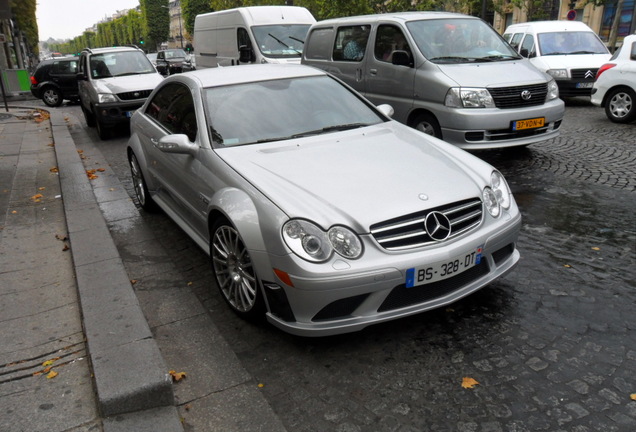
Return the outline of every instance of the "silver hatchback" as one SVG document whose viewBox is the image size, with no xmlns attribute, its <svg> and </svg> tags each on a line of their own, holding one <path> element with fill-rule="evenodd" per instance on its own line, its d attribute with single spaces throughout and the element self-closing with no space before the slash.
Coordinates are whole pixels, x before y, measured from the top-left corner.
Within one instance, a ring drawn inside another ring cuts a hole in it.
<svg viewBox="0 0 636 432">
<path fill-rule="evenodd" d="M 505 180 L 495 168 L 459 148 L 389 119 L 393 109 L 386 105 L 376 107 L 340 81 L 322 71 L 301 65 L 257 65 L 242 67 L 207 69 L 166 78 L 132 117 L 128 156 L 137 198 L 144 209 L 162 208 L 210 257 L 217 285 L 229 306 L 240 316 L 251 319 L 265 316 L 274 325 L 287 332 L 310 337 L 357 331 L 371 324 L 399 318 L 449 304 L 481 288 L 511 270 L 520 258 L 516 245 L 521 216 Z"/>
</svg>

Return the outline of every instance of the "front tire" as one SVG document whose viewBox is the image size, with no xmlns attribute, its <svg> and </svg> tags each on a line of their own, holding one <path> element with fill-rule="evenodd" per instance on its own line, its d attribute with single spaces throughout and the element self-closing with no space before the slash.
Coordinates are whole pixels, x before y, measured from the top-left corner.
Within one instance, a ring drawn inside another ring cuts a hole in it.
<svg viewBox="0 0 636 432">
<path fill-rule="evenodd" d="M 442 139 L 442 135 L 441 130 L 439 123 L 433 114 L 425 113 L 420 114 L 412 121 L 411 126 L 412 127 L 431 136 Z"/>
<path fill-rule="evenodd" d="M 618 88 L 610 92 L 607 97 L 607 101 L 605 105 L 605 109 L 606 115 L 610 121 L 617 123 L 628 123 L 636 119 L 636 95 L 634 91 L 628 88 Z"/>
<path fill-rule="evenodd" d="M 158 206 L 149 193 L 146 182 L 137 159 L 134 153 L 131 150 L 128 157 L 135 194 L 142 208 L 148 212 L 154 212 L 158 210 Z"/>
<path fill-rule="evenodd" d="M 81 108 L 85 118 L 88 127 L 94 127 L 96 123 L 95 117 L 92 112 L 88 111 L 82 104 Z M 81 100 L 80 103 L 81 105 Z"/>
<path fill-rule="evenodd" d="M 42 99 L 45 104 L 50 107 L 58 107 L 62 104 L 63 100 L 63 96 L 59 90 L 54 87 L 46 87 L 42 94 Z"/>
<path fill-rule="evenodd" d="M 257 276 L 248 251 L 237 230 L 226 220 L 220 220 L 214 224 L 211 230 L 210 255 L 217 285 L 225 301 L 236 314 L 245 319 L 252 321 L 262 319 L 264 311 L 264 302 Z"/>
<path fill-rule="evenodd" d="M 96 119 L 96 126 L 98 135 L 101 140 L 106 140 L 110 138 L 111 134 L 110 130 L 100 121 Z"/>
</svg>

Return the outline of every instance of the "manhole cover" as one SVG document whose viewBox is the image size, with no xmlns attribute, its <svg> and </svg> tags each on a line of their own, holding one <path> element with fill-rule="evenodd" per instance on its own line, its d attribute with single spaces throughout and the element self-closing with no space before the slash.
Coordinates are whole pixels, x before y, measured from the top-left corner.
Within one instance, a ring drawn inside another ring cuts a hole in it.
<svg viewBox="0 0 636 432">
<path fill-rule="evenodd" d="M 0 113 L 0 121 L 9 119 L 13 117 L 12 115 L 8 114 L 4 114 Z"/>
</svg>

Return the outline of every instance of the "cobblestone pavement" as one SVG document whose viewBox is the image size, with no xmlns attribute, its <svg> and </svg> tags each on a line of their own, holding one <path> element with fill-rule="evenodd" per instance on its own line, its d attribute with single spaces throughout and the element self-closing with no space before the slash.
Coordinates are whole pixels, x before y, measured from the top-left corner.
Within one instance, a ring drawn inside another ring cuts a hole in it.
<svg viewBox="0 0 636 432">
<path fill-rule="evenodd" d="M 636 430 L 636 355 L 636 170 L 635 161 L 636 125 L 614 125 L 605 118 L 603 111 L 577 99 L 568 104 L 561 137 L 520 151 L 496 151 L 479 154 L 506 174 L 524 217 L 519 246 L 522 258 L 517 268 L 507 277 L 445 309 L 371 327 L 359 333 L 316 339 L 293 337 L 266 325 L 258 326 L 241 321 L 230 312 L 214 288 L 206 256 L 163 214 L 142 217 L 164 248 L 173 272 L 153 276 L 154 284 L 141 282 L 135 287 L 143 300 L 143 290 L 159 289 L 162 277 L 192 289 L 289 431 L 402 431 L 515 432 L 529 431 L 624 432 Z M 132 190 L 123 155 L 124 139 L 97 144 L 131 195 Z M 462 388 L 462 378 L 470 377 L 480 383 L 471 389 Z M 78 125 L 75 134 L 87 133 Z"/>
</svg>

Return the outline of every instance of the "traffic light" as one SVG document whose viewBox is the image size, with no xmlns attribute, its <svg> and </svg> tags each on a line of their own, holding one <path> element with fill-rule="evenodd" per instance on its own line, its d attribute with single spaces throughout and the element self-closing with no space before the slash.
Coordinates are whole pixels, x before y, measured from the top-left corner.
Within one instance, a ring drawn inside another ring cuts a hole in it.
<svg viewBox="0 0 636 432">
<path fill-rule="evenodd" d="M 140 44 L 143 45 L 144 45 L 144 40 L 142 40 L 144 39 L 140 40 Z"/>
</svg>

